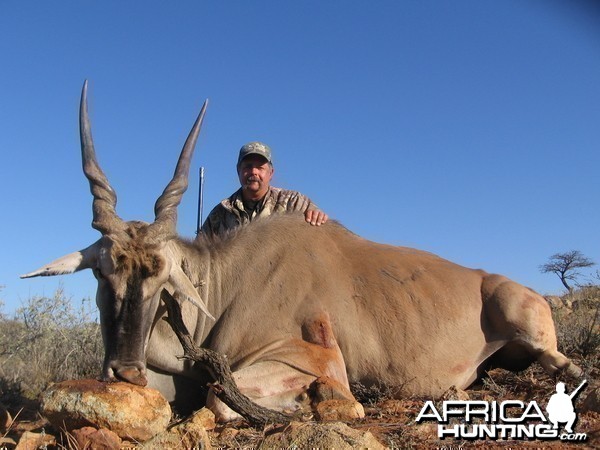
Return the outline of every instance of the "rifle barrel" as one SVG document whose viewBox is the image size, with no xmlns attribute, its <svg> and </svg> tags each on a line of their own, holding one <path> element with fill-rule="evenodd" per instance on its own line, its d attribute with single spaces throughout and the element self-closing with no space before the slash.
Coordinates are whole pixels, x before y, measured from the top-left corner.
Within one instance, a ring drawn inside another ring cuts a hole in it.
<svg viewBox="0 0 600 450">
<path fill-rule="evenodd" d="M 196 234 L 200 233 L 200 228 L 202 223 L 203 215 L 203 202 L 204 180 L 204 171 L 205 173 L 204 167 L 200 167 L 199 172 L 200 177 L 199 184 L 198 202 L 197 221 Z"/>
</svg>

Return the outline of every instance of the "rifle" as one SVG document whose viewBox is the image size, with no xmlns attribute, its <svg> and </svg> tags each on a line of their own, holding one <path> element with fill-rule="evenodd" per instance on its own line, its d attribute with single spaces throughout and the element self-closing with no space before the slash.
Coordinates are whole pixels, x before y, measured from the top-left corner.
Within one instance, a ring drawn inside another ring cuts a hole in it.
<svg viewBox="0 0 600 450">
<path fill-rule="evenodd" d="M 203 202 L 204 180 L 204 167 L 200 167 L 199 171 L 200 175 L 199 188 L 198 201 L 197 224 L 196 230 L 196 234 L 200 233 L 200 228 L 202 223 L 203 207 Z"/>
</svg>

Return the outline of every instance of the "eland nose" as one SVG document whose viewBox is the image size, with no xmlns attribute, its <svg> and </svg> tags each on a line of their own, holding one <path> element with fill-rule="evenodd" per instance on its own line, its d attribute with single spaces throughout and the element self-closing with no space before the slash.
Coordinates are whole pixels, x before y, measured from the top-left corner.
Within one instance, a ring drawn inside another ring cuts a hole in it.
<svg viewBox="0 0 600 450">
<path fill-rule="evenodd" d="M 110 368 L 113 375 L 113 378 L 141 386 L 146 386 L 148 382 L 145 366 L 142 362 L 117 362 L 110 363 Z"/>
</svg>

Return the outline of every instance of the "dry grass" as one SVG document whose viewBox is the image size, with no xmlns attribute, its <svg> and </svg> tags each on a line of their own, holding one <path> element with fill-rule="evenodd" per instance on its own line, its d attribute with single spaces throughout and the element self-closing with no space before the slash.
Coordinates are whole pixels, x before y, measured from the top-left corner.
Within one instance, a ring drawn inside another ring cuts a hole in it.
<svg viewBox="0 0 600 450">
<path fill-rule="evenodd" d="M 53 297 L 31 297 L 16 313 L 12 319 L 0 314 L 0 401 L 8 406 L 17 401 L 35 400 L 50 383 L 70 379 L 95 377 L 99 374 L 103 353 L 100 328 L 96 318 L 96 309 L 90 300 L 84 300 L 77 309 L 61 290 L 57 290 Z"/>
<path fill-rule="evenodd" d="M 568 356 L 577 356 L 581 357 L 583 368 L 588 371 L 598 366 L 600 353 L 600 286 L 588 286 L 566 295 L 561 299 L 568 307 L 560 308 L 553 311 L 559 345 L 559 349 Z"/>
</svg>

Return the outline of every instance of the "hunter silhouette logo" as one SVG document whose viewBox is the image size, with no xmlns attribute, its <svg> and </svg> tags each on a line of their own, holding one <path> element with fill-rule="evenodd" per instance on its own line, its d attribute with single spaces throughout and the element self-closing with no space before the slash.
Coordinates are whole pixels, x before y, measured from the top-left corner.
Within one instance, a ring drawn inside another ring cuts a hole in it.
<svg viewBox="0 0 600 450">
<path fill-rule="evenodd" d="M 572 428 L 577 418 L 573 404 L 573 399 L 581 390 L 587 382 L 585 379 L 571 394 L 565 394 L 565 384 L 561 382 L 557 383 L 556 388 L 556 393 L 552 395 L 546 408 L 550 422 L 553 424 L 553 429 L 558 429 L 559 423 L 566 423 L 565 430 L 568 433 L 574 433 Z"/>
<path fill-rule="evenodd" d="M 573 403 L 576 397 L 587 383 L 585 379 L 578 387 L 567 395 L 565 383 L 558 382 L 556 386 L 556 393 L 551 395 L 545 410 L 546 415 L 536 401 L 524 402 L 519 400 L 493 401 L 444 401 L 439 411 L 433 401 L 427 401 L 416 418 L 416 423 L 429 420 L 435 420 L 438 424 L 438 438 L 443 439 L 448 438 L 477 440 L 486 439 L 508 439 L 512 440 L 537 439 L 549 440 L 558 439 L 565 441 L 585 441 L 588 436 L 584 433 L 574 433 L 573 428 L 577 419 L 577 415 Z M 563 430 L 559 430 L 561 423 Z"/>
</svg>

